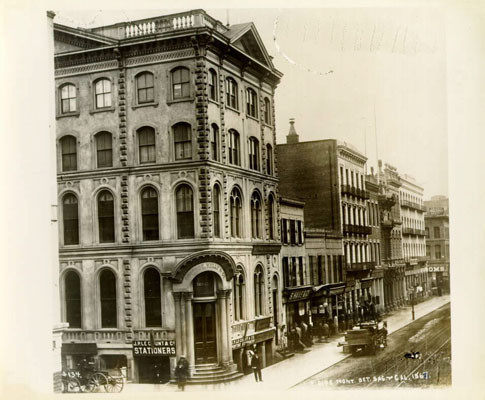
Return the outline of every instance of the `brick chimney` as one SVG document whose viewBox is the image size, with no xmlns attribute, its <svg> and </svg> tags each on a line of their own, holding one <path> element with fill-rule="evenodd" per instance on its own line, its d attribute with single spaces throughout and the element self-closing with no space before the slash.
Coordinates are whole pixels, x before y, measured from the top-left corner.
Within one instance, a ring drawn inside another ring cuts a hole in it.
<svg viewBox="0 0 485 400">
<path fill-rule="evenodd" d="M 299 135 L 297 134 L 294 126 L 295 120 L 296 119 L 292 118 L 288 121 L 290 122 L 290 127 L 289 132 L 287 136 L 287 144 L 292 144 L 299 143 Z"/>
</svg>

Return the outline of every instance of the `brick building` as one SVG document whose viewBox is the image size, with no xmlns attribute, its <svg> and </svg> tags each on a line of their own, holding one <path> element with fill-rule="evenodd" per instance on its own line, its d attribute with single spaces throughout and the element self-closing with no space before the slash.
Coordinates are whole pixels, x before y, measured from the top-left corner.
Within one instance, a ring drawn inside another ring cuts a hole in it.
<svg viewBox="0 0 485 400">
<path fill-rule="evenodd" d="M 57 175 L 59 207 L 61 319 L 71 325 L 63 336 L 63 365 L 72 368 L 81 357 L 92 357 L 100 368 L 126 367 L 129 380 L 137 382 L 166 382 L 170 377 L 177 357 L 185 355 L 190 363 L 191 381 L 212 382 L 236 378 L 245 366 L 244 345 L 256 343 L 264 364 L 271 363 L 274 352 L 274 311 L 282 308 L 274 303 L 273 287 L 280 288 L 278 182 L 274 157 L 275 137 L 274 92 L 282 74 L 275 69 L 252 22 L 227 27 L 201 10 L 87 29 L 54 24 L 57 122 Z"/>
<path fill-rule="evenodd" d="M 356 318 L 365 304 L 375 296 L 372 292 L 373 283 L 372 271 L 376 263 L 371 260 L 368 235 L 373 231 L 368 223 L 367 206 L 369 195 L 365 186 L 365 168 L 366 157 L 349 144 L 335 140 L 323 140 L 307 142 L 300 142 L 292 121 L 286 144 L 277 144 L 278 168 L 280 179 L 280 191 L 282 196 L 294 198 L 305 202 L 304 215 L 307 230 L 320 230 L 326 232 L 332 237 L 340 237 L 339 252 L 325 257 L 316 266 L 317 273 L 331 278 L 325 282 L 334 286 L 321 285 L 321 289 L 331 301 L 323 301 L 332 311 L 333 316 L 344 318 L 352 316 Z"/>
<path fill-rule="evenodd" d="M 449 276 L 450 278 L 450 258 L 449 235 L 449 211 L 448 198 L 444 196 L 433 196 L 430 201 L 425 201 L 424 204 L 426 209 L 425 218 L 426 252 L 428 271 L 428 276 L 430 280 L 430 288 L 436 294 L 445 293 L 449 293 L 450 287 Z"/>
</svg>

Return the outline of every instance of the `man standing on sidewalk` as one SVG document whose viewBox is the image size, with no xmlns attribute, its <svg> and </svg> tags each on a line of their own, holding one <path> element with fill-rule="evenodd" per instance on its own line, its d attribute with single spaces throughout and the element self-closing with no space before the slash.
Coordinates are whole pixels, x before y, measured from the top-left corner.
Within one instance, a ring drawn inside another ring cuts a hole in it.
<svg viewBox="0 0 485 400">
<path fill-rule="evenodd" d="M 260 359 L 255 345 L 253 349 L 254 349 L 254 354 L 252 355 L 251 362 L 251 367 L 253 370 L 256 382 L 262 382 L 261 365 Z"/>
</svg>

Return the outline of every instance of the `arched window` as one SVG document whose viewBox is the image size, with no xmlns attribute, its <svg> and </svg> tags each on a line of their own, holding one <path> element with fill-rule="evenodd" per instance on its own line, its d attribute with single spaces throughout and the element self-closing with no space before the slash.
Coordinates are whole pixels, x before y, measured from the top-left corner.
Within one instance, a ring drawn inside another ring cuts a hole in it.
<svg viewBox="0 0 485 400">
<path fill-rule="evenodd" d="M 246 91 L 246 107 L 247 105 L 246 111 L 248 115 L 257 118 L 257 96 L 255 91 L 251 88 L 247 88 Z"/>
<path fill-rule="evenodd" d="M 214 272 L 206 271 L 196 276 L 193 281 L 193 289 L 194 297 L 211 297 L 215 296 L 215 287 Z"/>
<path fill-rule="evenodd" d="M 213 222 L 213 229 L 214 237 L 221 237 L 220 220 L 220 190 L 218 185 L 214 185 L 212 193 L 212 200 Z"/>
<path fill-rule="evenodd" d="M 241 195 L 238 189 L 234 188 L 231 193 L 230 198 L 230 209 L 231 231 L 231 237 L 241 237 L 241 214 L 242 206 Z"/>
<path fill-rule="evenodd" d="M 148 268 L 144 274 L 144 289 L 145 311 L 145 327 L 158 327 L 162 326 L 161 303 L 161 286 L 160 273 L 154 268 Z"/>
<path fill-rule="evenodd" d="M 155 132 L 153 128 L 149 127 L 143 127 L 137 130 L 138 135 L 139 149 L 139 159 L 140 163 L 151 163 L 155 162 L 156 158 L 155 145 Z"/>
<path fill-rule="evenodd" d="M 69 324 L 69 328 L 81 328 L 81 292 L 80 279 L 78 274 L 74 271 L 70 271 L 66 274 L 64 282 L 65 292 L 66 316 L 66 320 Z"/>
<path fill-rule="evenodd" d="M 144 72 L 136 76 L 137 100 L 137 104 L 141 104 L 154 102 L 154 77 L 152 73 L 148 72 Z"/>
<path fill-rule="evenodd" d="M 270 101 L 266 96 L 264 99 L 264 121 L 267 125 L 271 125 L 271 105 Z"/>
<path fill-rule="evenodd" d="M 236 321 L 240 320 L 245 319 L 244 307 L 245 299 L 245 284 L 244 277 L 242 271 L 237 271 L 233 278 L 233 288 L 234 320 Z"/>
<path fill-rule="evenodd" d="M 111 81 L 105 78 L 98 80 L 95 84 L 95 105 L 96 109 L 111 107 L 112 103 L 111 102 Z"/>
<path fill-rule="evenodd" d="M 266 148 L 266 170 L 268 175 L 272 175 L 273 173 L 273 150 L 271 145 L 267 143 Z"/>
<path fill-rule="evenodd" d="M 259 264 L 255 269 L 254 278 L 254 288 L 255 310 L 255 316 L 259 316 L 263 315 L 263 310 L 264 288 L 264 277 L 262 268 Z"/>
<path fill-rule="evenodd" d="M 97 164 L 98 168 L 108 167 L 112 167 L 112 135 L 108 132 L 101 132 L 96 135 L 96 142 Z"/>
<path fill-rule="evenodd" d="M 60 87 L 61 103 L 61 113 L 64 114 L 69 113 L 76 112 L 77 108 L 76 99 L 76 89 L 75 85 L 71 84 L 67 84 Z"/>
<path fill-rule="evenodd" d="M 63 218 L 64 240 L 64 245 L 72 245 L 79 244 L 79 234 L 78 211 L 78 201 L 75 195 L 71 194 L 66 194 L 63 198 Z"/>
<path fill-rule="evenodd" d="M 172 82 L 172 96 L 173 100 L 186 98 L 190 97 L 190 74 L 189 69 L 184 67 L 180 67 L 171 72 Z"/>
<path fill-rule="evenodd" d="M 177 188 L 176 193 L 177 226 L 178 238 L 194 238 L 194 224 L 193 201 L 193 193 L 191 187 L 187 185 L 182 185 Z"/>
<path fill-rule="evenodd" d="M 72 136 L 64 136 L 60 141 L 61 146 L 62 160 L 62 171 L 64 172 L 77 170 L 77 147 L 76 138 Z"/>
<path fill-rule="evenodd" d="M 260 229 L 261 221 L 261 199 L 258 193 L 254 192 L 251 198 L 250 206 L 251 210 L 251 215 L 252 237 L 254 238 L 261 238 L 261 227 Z"/>
<path fill-rule="evenodd" d="M 274 200 L 273 195 L 270 194 L 268 198 L 268 225 L 269 237 L 270 241 L 275 239 L 274 234 L 274 222 L 275 224 L 274 217 Z"/>
<path fill-rule="evenodd" d="M 192 157 L 191 126 L 186 123 L 178 123 L 173 126 L 174 139 L 175 155 L 175 160 L 191 159 Z"/>
<path fill-rule="evenodd" d="M 147 187 L 142 191 L 141 196 L 142 222 L 143 241 L 155 240 L 159 240 L 158 206 L 158 196 L 156 191 L 151 187 Z"/>
<path fill-rule="evenodd" d="M 209 69 L 209 85 L 208 83 L 209 91 L 209 98 L 212 100 L 217 101 L 218 96 L 217 95 L 217 74 L 213 69 Z"/>
<path fill-rule="evenodd" d="M 240 165 L 240 146 L 239 133 L 233 129 L 229 130 L 229 163 L 235 165 Z"/>
<path fill-rule="evenodd" d="M 256 138 L 252 137 L 249 140 L 249 168 L 255 170 L 259 171 L 260 167 L 259 162 L 259 142 Z"/>
<path fill-rule="evenodd" d="M 98 214 L 99 236 L 99 241 L 102 243 L 109 243 L 114 242 L 115 238 L 114 223 L 114 200 L 112 195 L 109 191 L 105 190 L 98 195 Z"/>
<path fill-rule="evenodd" d="M 210 138 L 210 150 L 211 154 L 210 155 L 212 160 L 217 161 L 219 161 L 219 130 L 217 125 L 212 123 L 211 127 Z"/>
<path fill-rule="evenodd" d="M 107 269 L 102 271 L 100 275 L 100 289 L 101 311 L 101 328 L 117 328 L 117 316 L 116 285 L 116 278 L 113 272 Z"/>
<path fill-rule="evenodd" d="M 235 109 L 238 109 L 238 99 L 237 92 L 238 94 L 238 89 L 236 81 L 233 78 L 229 77 L 227 78 L 226 79 L 226 105 Z"/>
</svg>

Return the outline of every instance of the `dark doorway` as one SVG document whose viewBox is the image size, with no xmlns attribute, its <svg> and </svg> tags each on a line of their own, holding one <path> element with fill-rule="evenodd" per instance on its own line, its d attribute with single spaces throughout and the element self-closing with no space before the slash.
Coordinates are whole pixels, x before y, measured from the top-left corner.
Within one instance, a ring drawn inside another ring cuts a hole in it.
<svg viewBox="0 0 485 400">
<path fill-rule="evenodd" d="M 161 384 L 169 382 L 170 378 L 170 361 L 169 357 L 155 356 L 148 356 L 144 357 L 136 357 L 138 365 L 138 369 L 139 383 L 156 383 Z"/>
<path fill-rule="evenodd" d="M 198 364 L 202 364 L 215 363 L 217 360 L 216 326 L 215 302 L 209 302 L 205 303 L 193 303 L 194 331 L 195 363 Z"/>
</svg>

